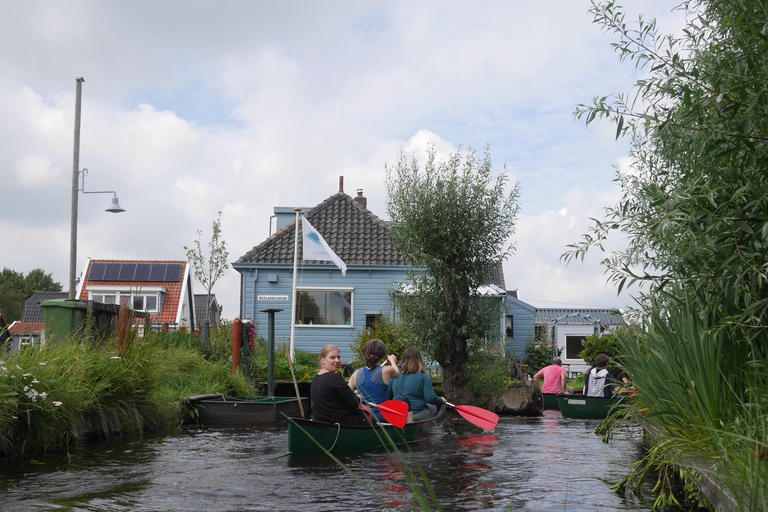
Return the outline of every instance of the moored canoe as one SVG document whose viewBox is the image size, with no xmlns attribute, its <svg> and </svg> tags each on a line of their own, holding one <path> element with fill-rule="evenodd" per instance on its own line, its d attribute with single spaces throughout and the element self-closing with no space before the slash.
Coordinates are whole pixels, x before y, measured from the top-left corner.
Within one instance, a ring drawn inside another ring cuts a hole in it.
<svg viewBox="0 0 768 512">
<path fill-rule="evenodd" d="M 212 398 L 188 399 L 189 404 L 195 409 L 198 422 L 205 424 L 228 425 L 242 425 L 269 422 L 278 422 L 285 421 L 287 417 L 298 416 L 301 411 L 297 397 L 275 397 L 237 398 L 220 396 L 219 398 Z M 307 398 L 302 397 L 302 405 L 305 413 L 308 409 L 308 402 Z"/>
<path fill-rule="evenodd" d="M 414 441 L 426 436 L 435 428 L 441 424 L 445 416 L 445 407 L 441 407 L 436 416 L 427 420 L 406 424 L 401 430 L 388 423 L 383 423 L 372 426 L 343 426 L 298 418 L 290 418 L 288 428 L 288 451 L 294 454 L 303 454 L 322 453 L 326 450 L 333 453 L 351 452 L 368 450 L 382 447 L 389 444 L 389 439 L 396 444 Z"/>
</svg>

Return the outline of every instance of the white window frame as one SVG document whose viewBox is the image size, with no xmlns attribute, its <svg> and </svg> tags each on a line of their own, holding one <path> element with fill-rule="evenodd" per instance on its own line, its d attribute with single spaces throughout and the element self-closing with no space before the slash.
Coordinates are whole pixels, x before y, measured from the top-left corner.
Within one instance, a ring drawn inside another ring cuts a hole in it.
<svg viewBox="0 0 768 512">
<path fill-rule="evenodd" d="M 102 297 L 110 296 L 115 298 L 115 302 L 107 302 L 113 304 L 120 304 L 124 301 L 127 301 L 128 306 L 137 310 L 157 314 L 161 314 L 164 303 L 164 299 L 168 288 L 157 286 L 140 287 L 136 289 L 127 288 L 117 285 L 88 285 L 87 288 L 90 299 L 95 295 Z M 143 305 L 146 306 L 146 297 L 156 297 L 156 308 L 152 309 L 139 309 L 133 308 L 134 299 L 141 297 Z"/>
<path fill-rule="evenodd" d="M 298 287 L 296 290 L 296 295 L 295 300 L 298 300 L 298 297 L 301 292 L 330 292 L 349 293 L 350 297 L 349 301 L 350 305 L 350 311 L 349 324 L 317 324 L 313 323 L 307 324 L 299 323 L 295 323 L 296 328 L 305 328 L 309 327 L 322 328 L 350 328 L 354 327 L 354 288 L 348 287 Z M 300 309 L 298 306 L 296 310 L 297 318 L 300 313 Z M 294 318 L 294 322 L 298 321 Z"/>
</svg>

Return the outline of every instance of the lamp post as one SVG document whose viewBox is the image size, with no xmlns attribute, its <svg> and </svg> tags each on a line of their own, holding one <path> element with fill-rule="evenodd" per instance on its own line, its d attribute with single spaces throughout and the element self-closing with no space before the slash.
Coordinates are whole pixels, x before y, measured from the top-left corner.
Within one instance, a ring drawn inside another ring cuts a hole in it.
<svg viewBox="0 0 768 512">
<path fill-rule="evenodd" d="M 83 78 L 79 76 L 76 80 L 76 93 L 74 139 L 71 209 L 69 288 L 68 299 L 76 299 L 76 274 L 77 240 L 78 200 L 78 191 L 87 194 L 109 193 L 113 194 L 112 203 L 105 211 L 113 213 L 119 213 L 125 211 L 119 204 L 116 192 L 112 191 L 84 191 L 85 176 L 89 173 L 87 169 L 80 170 L 79 163 L 80 130 L 81 112 L 81 99 Z"/>
</svg>

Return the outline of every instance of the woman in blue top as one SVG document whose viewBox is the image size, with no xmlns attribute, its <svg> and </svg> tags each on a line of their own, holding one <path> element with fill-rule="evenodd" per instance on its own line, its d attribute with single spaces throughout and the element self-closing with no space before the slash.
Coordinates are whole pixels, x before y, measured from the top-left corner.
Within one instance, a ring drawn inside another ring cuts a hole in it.
<svg viewBox="0 0 768 512">
<path fill-rule="evenodd" d="M 381 404 L 387 400 L 388 385 L 392 379 L 397 379 L 400 374 L 394 354 L 388 356 L 385 344 L 377 339 L 371 339 L 364 346 L 362 350 L 365 367 L 355 371 L 349 380 L 348 384 L 351 389 L 362 396 L 367 401 L 376 404 Z M 385 421 L 378 409 L 373 408 L 372 412 L 379 421 Z M 384 357 L 388 358 L 390 365 L 385 367 L 378 366 Z"/>
<path fill-rule="evenodd" d="M 446 400 L 437 396 L 434 392 L 431 379 L 427 372 L 420 354 L 417 348 L 412 347 L 405 350 L 401 363 L 400 376 L 397 380 L 390 380 L 388 391 L 388 398 L 408 402 L 413 415 L 412 421 L 418 421 L 430 418 L 436 415 L 439 408 Z"/>
</svg>

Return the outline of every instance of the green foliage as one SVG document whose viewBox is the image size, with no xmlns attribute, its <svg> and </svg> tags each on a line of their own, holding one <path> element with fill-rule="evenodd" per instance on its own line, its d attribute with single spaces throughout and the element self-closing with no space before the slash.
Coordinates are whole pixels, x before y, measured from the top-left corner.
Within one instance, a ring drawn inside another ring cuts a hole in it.
<svg viewBox="0 0 768 512">
<path fill-rule="evenodd" d="M 228 261 L 229 254 L 225 242 L 221 237 L 221 211 L 219 211 L 217 220 L 212 223 L 212 235 L 208 245 L 208 254 L 204 256 L 201 246 L 202 231 L 198 230 L 196 239 L 193 248 L 185 246 L 187 257 L 191 264 L 196 278 L 207 292 L 207 298 L 206 319 L 210 319 L 210 312 L 212 289 L 219 278 L 223 277 L 225 270 L 229 268 Z"/>
<path fill-rule="evenodd" d="M 588 364 L 593 365 L 596 358 L 600 353 L 604 353 L 615 362 L 619 359 L 620 351 L 620 347 L 618 339 L 621 334 L 621 330 L 630 329 L 630 327 L 622 326 L 617 328 L 608 330 L 600 334 L 594 334 L 586 337 L 583 343 L 584 350 L 578 356 Z"/>
<path fill-rule="evenodd" d="M 391 237 L 397 249 L 406 255 L 413 266 L 409 271 L 409 278 L 414 287 L 407 297 L 400 296 L 397 304 L 401 317 L 413 332 L 426 356 L 438 362 L 442 366 L 445 376 L 443 385 L 449 398 L 466 403 L 473 400 L 466 387 L 466 379 L 463 373 L 473 340 L 494 339 L 498 334 L 498 304 L 491 300 L 479 298 L 476 293 L 477 288 L 488 283 L 489 279 L 513 248 L 507 243 L 514 230 L 514 223 L 518 210 L 519 186 L 508 188 L 506 169 L 494 178 L 489 150 L 479 159 L 474 151 L 455 151 L 443 161 L 437 159 L 434 148 L 430 146 L 423 169 L 414 158 L 410 163 L 402 152 L 394 166 L 387 167 L 388 212 L 393 222 Z"/>
<path fill-rule="evenodd" d="M 75 338 L 63 343 L 31 348 L 6 356 L 0 363 L 0 443 L 2 453 L 22 456 L 45 450 L 63 447 L 91 437 L 106 438 L 116 434 L 139 433 L 146 429 L 172 427 L 178 424 L 181 418 L 180 404 L 184 396 L 212 393 L 223 393 L 239 396 L 254 396 L 255 390 L 240 373 L 232 374 L 231 365 L 220 362 L 210 363 L 197 351 L 170 345 L 151 336 L 123 347 L 119 354 L 114 344 L 98 347 Z"/>
<path fill-rule="evenodd" d="M 394 354 L 400 360 L 405 350 L 410 347 L 416 345 L 416 341 L 413 334 L 407 326 L 402 322 L 394 321 L 382 317 L 377 319 L 372 327 L 368 327 L 358 332 L 351 346 L 352 351 L 354 355 L 352 363 L 357 369 L 364 365 L 362 354 L 362 349 L 367 342 L 372 339 L 379 339 L 386 345 L 388 354 Z"/>
<path fill-rule="evenodd" d="M 555 356 L 556 347 L 550 337 L 548 329 L 537 329 L 535 337 L 527 342 L 525 353 L 525 362 L 529 367 L 528 373 L 532 375 L 539 370 L 551 364 Z"/>
<path fill-rule="evenodd" d="M 468 379 L 468 387 L 477 400 L 477 404 L 482 407 L 487 406 L 496 394 L 511 383 L 511 360 L 507 358 L 497 351 L 474 351 L 465 366 L 465 373 Z"/>
<path fill-rule="evenodd" d="M 24 301 L 36 292 L 59 292 L 62 288 L 61 284 L 53 281 L 52 274 L 47 274 L 41 269 L 32 269 L 25 278 L 23 274 L 5 267 L 0 275 L 0 311 L 9 326 L 14 321 L 21 319 Z"/>
<path fill-rule="evenodd" d="M 602 117 L 616 124 L 617 136 L 630 135 L 633 169 L 616 173 L 624 195 L 562 258 L 566 261 L 583 256 L 591 248 L 602 250 L 611 231 L 628 238 L 628 248 L 604 260 L 607 272 L 620 290 L 635 283 L 647 283 L 649 292 L 639 295 L 645 332 L 621 332 L 621 353 L 627 372 L 639 388 L 636 413 L 649 412 L 645 420 L 657 426 L 664 437 L 662 461 L 685 463 L 685 455 L 694 452 L 724 470 L 721 475 L 738 495 L 749 489 L 747 500 L 750 511 L 760 508 L 758 497 L 768 495 L 766 468 L 758 450 L 765 452 L 768 408 L 768 257 L 768 172 L 768 37 L 768 13 L 760 0 L 697 0 L 685 3 L 686 25 L 682 38 L 660 37 L 654 21 L 625 22 L 621 8 L 611 2 L 593 4 L 594 21 L 620 39 L 614 45 L 623 60 L 628 58 L 648 72 L 635 86 L 635 95 L 597 96 L 590 106 L 580 105 L 575 114 L 589 122 Z"/>
</svg>

